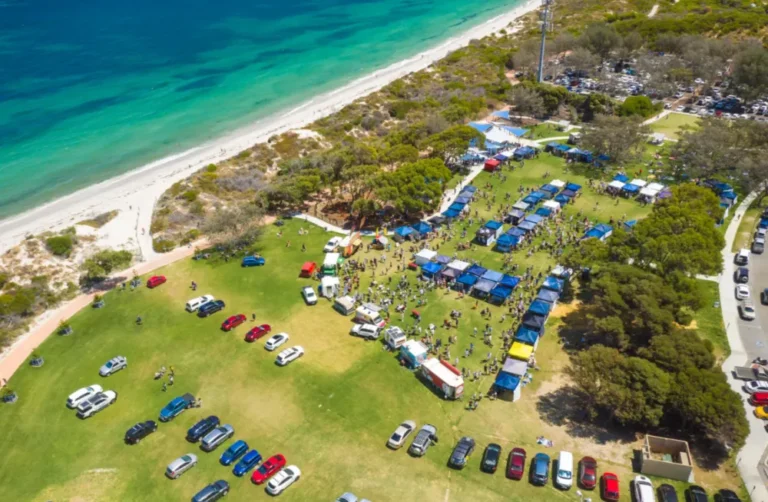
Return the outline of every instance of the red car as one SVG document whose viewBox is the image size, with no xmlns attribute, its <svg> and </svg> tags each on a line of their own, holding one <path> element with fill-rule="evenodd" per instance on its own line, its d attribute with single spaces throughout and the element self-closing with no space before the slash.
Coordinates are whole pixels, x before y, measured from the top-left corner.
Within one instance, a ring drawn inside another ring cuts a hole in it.
<svg viewBox="0 0 768 502">
<path fill-rule="evenodd" d="M 601 482 L 602 498 L 607 501 L 619 501 L 619 480 L 616 474 L 605 472 L 601 478 Z"/>
<path fill-rule="evenodd" d="M 597 483 L 597 463 L 595 459 L 591 457 L 583 457 L 579 462 L 579 475 L 578 479 L 582 488 L 591 490 L 595 488 Z"/>
<path fill-rule="evenodd" d="M 221 325 L 221 329 L 225 331 L 229 331 L 234 328 L 240 325 L 246 321 L 246 316 L 243 314 L 237 314 L 226 319 Z"/>
<path fill-rule="evenodd" d="M 263 324 L 253 328 L 247 333 L 245 337 L 245 341 L 252 342 L 261 338 L 271 332 L 271 326 L 267 324 Z"/>
<path fill-rule="evenodd" d="M 511 479 L 518 480 L 522 479 L 525 470 L 526 456 L 526 451 L 521 448 L 515 448 L 511 450 L 508 458 L 507 477 Z"/>
<path fill-rule="evenodd" d="M 768 405 L 768 392 L 755 392 L 750 396 L 749 401 L 753 406 L 763 406 Z"/>
<path fill-rule="evenodd" d="M 151 276 L 147 281 L 147 287 L 151 289 L 165 283 L 167 280 L 165 276 Z"/>
<path fill-rule="evenodd" d="M 277 454 L 264 461 L 259 468 L 254 471 L 251 478 L 252 482 L 258 485 L 263 483 L 286 465 L 286 458 L 281 454 Z"/>
</svg>

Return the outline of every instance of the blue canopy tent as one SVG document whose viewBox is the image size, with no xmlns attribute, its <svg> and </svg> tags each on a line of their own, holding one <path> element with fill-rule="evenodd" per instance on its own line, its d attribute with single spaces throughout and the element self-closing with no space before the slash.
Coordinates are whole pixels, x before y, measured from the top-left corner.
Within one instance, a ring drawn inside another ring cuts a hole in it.
<svg viewBox="0 0 768 502">
<path fill-rule="evenodd" d="M 518 209 L 514 209 L 508 213 L 505 219 L 506 222 L 515 225 L 521 220 L 524 219 L 526 213 L 523 211 Z"/>
<path fill-rule="evenodd" d="M 509 158 L 506 154 L 500 153 L 496 155 L 493 158 L 500 161 L 500 162 L 504 162 L 510 159 Z"/>
<path fill-rule="evenodd" d="M 520 326 L 515 333 L 514 340 L 530 345 L 535 346 L 540 336 L 539 332 L 525 327 L 524 326 Z"/>
<path fill-rule="evenodd" d="M 495 283 L 499 283 L 503 278 L 504 276 L 505 275 L 497 271 L 489 270 L 483 274 L 482 278 L 488 280 L 489 280 Z"/>
<path fill-rule="evenodd" d="M 637 223 L 637 220 L 630 220 L 626 222 L 623 225 L 625 231 L 629 231 L 633 230 L 633 229 Z"/>
<path fill-rule="evenodd" d="M 610 162 L 610 156 L 609 156 L 605 154 L 600 154 L 593 163 L 595 166 L 600 167 L 604 166 L 609 160 Z"/>
<path fill-rule="evenodd" d="M 472 192 L 465 190 L 461 192 L 460 193 L 457 198 L 467 199 L 467 202 L 471 202 L 473 199 L 475 194 Z"/>
<path fill-rule="evenodd" d="M 566 190 L 570 190 L 574 192 L 578 192 L 582 187 L 581 185 L 574 183 L 568 183 L 565 188 Z"/>
<path fill-rule="evenodd" d="M 407 226 L 403 226 L 396 229 L 395 229 L 394 233 L 398 236 L 404 238 L 404 239 L 409 237 L 410 235 L 415 233 L 415 230 L 412 228 Z"/>
<path fill-rule="evenodd" d="M 548 316 L 552 308 L 552 304 L 545 302 L 541 300 L 534 300 L 529 307 L 529 311 L 533 312 L 537 314 Z"/>
<path fill-rule="evenodd" d="M 543 221 L 545 219 L 541 216 L 537 215 L 533 214 L 535 215 L 530 215 L 526 217 L 524 221 L 529 221 L 537 225 Z"/>
<path fill-rule="evenodd" d="M 487 271 L 487 269 L 479 265 L 475 264 L 474 264 L 467 268 L 465 272 L 472 275 L 479 277 L 482 277 Z"/>
<path fill-rule="evenodd" d="M 536 299 L 544 301 L 552 304 L 556 303 L 559 298 L 559 294 L 555 291 L 550 290 L 545 288 L 541 288 L 538 294 Z"/>
<path fill-rule="evenodd" d="M 515 227 L 509 229 L 506 233 L 506 234 L 511 236 L 514 237 L 521 238 L 525 236 L 527 232 L 526 231 L 526 230 Z"/>
<path fill-rule="evenodd" d="M 511 252 L 512 248 L 519 244 L 519 239 L 508 234 L 504 234 L 500 236 L 496 242 L 496 249 L 501 252 Z"/>
<path fill-rule="evenodd" d="M 479 279 L 477 276 L 468 273 L 464 273 L 458 278 L 456 282 L 458 287 L 459 287 L 466 292 L 472 289 Z"/>
<path fill-rule="evenodd" d="M 534 214 L 540 216 L 544 218 L 546 218 L 550 217 L 552 213 L 552 209 L 547 207 L 539 207 Z"/>
<path fill-rule="evenodd" d="M 470 198 L 460 196 L 455 199 L 454 203 L 465 204 L 467 204 L 472 201 L 471 200 Z"/>
<path fill-rule="evenodd" d="M 428 224 L 424 222 L 419 222 L 413 225 L 412 224 L 412 228 L 421 234 L 426 234 L 432 231 L 432 227 Z"/>
<path fill-rule="evenodd" d="M 513 290 L 518 285 L 521 280 L 520 277 L 507 275 L 505 274 L 500 283 L 501 286 L 507 287 Z"/>
<path fill-rule="evenodd" d="M 527 129 L 522 128 L 518 128 L 507 126 L 502 126 L 502 128 L 515 136 L 520 137 L 524 136 L 528 131 Z"/>
<path fill-rule="evenodd" d="M 627 183 L 629 181 L 629 177 L 627 175 L 623 174 L 618 174 L 612 179 L 615 181 L 619 181 L 623 183 Z"/>
<path fill-rule="evenodd" d="M 435 258 L 435 262 L 440 264 L 442 265 L 446 265 L 452 261 L 454 260 L 450 257 L 445 255 L 439 255 Z"/>
<path fill-rule="evenodd" d="M 552 152 L 556 149 L 559 144 L 555 142 L 549 142 L 545 147 L 545 152 Z"/>
<path fill-rule="evenodd" d="M 461 161 L 466 163 L 473 162 L 481 162 L 486 160 L 486 157 L 478 153 L 468 152 L 459 157 Z"/>
<path fill-rule="evenodd" d="M 610 225 L 604 224 L 600 224 L 596 225 L 595 228 L 600 231 L 604 234 L 606 238 L 610 236 L 612 233 L 613 229 Z"/>
<path fill-rule="evenodd" d="M 448 209 L 460 212 L 466 207 L 466 204 L 463 204 L 454 202 L 454 203 L 450 205 Z"/>
<path fill-rule="evenodd" d="M 516 148 L 513 154 L 513 159 L 519 161 L 525 159 L 529 159 L 535 156 L 536 151 L 534 148 L 527 146 Z"/>
<path fill-rule="evenodd" d="M 493 116 L 503 119 L 508 120 L 510 119 L 509 112 L 509 110 L 500 110 L 492 113 Z"/>
<path fill-rule="evenodd" d="M 552 276 L 548 276 L 543 282 L 542 287 L 559 293 L 563 291 L 564 284 L 563 280 Z"/>
<path fill-rule="evenodd" d="M 625 184 L 621 191 L 625 192 L 627 194 L 637 194 L 640 190 L 641 189 L 639 186 L 631 184 Z"/>
<path fill-rule="evenodd" d="M 477 188 L 472 185 L 466 185 L 462 191 L 467 191 L 473 193 L 477 191 Z"/>
<path fill-rule="evenodd" d="M 472 290 L 473 295 L 482 297 L 486 297 L 495 286 L 496 288 L 496 283 L 492 281 L 485 279 L 480 278 L 477 282 Z"/>
<path fill-rule="evenodd" d="M 532 192 L 530 195 L 534 196 L 541 200 L 544 199 L 550 199 L 552 196 L 552 194 L 546 191 L 537 190 L 537 191 Z"/>
<path fill-rule="evenodd" d="M 567 152 L 572 148 L 568 145 L 554 143 L 553 148 L 549 150 L 553 154 L 557 156 L 563 157 L 567 155 Z M 548 146 L 553 145 L 551 142 Z"/>
<path fill-rule="evenodd" d="M 552 195 L 556 194 L 559 191 L 558 188 L 550 184 L 546 184 L 539 188 L 541 189 L 539 190 L 550 193 Z"/>
<path fill-rule="evenodd" d="M 501 222 L 490 220 L 484 226 L 492 230 L 499 230 L 503 225 Z"/>
<path fill-rule="evenodd" d="M 482 133 L 486 132 L 493 127 L 493 124 L 477 122 L 470 122 L 468 125 L 473 128 Z"/>
<path fill-rule="evenodd" d="M 555 196 L 554 200 L 562 205 L 564 205 L 570 202 L 571 198 L 570 196 L 564 195 L 562 193 Z"/>
<path fill-rule="evenodd" d="M 492 289 L 490 293 L 491 299 L 501 303 L 509 297 L 512 293 L 512 289 L 500 285 L 498 285 Z"/>
<path fill-rule="evenodd" d="M 591 238 L 595 238 L 601 240 L 605 239 L 604 233 L 594 228 L 592 228 L 585 232 L 584 237 L 586 239 Z"/>
<path fill-rule="evenodd" d="M 445 222 L 445 218 L 441 216 L 433 216 L 428 220 L 433 227 L 434 228 L 438 228 L 442 226 Z"/>
<path fill-rule="evenodd" d="M 534 229 L 536 225 L 533 223 L 529 221 L 524 221 L 518 225 L 517 228 L 522 229 L 528 231 L 530 231 Z"/>
<path fill-rule="evenodd" d="M 534 313 L 529 310 L 523 316 L 522 325 L 536 331 L 540 333 L 542 330 L 546 322 L 546 317 L 542 315 Z"/>
<path fill-rule="evenodd" d="M 532 206 L 536 205 L 540 202 L 540 198 L 536 197 L 532 194 L 530 194 L 523 199 L 523 203 L 524 202 Z"/>
<path fill-rule="evenodd" d="M 576 192 L 572 190 L 568 189 L 566 189 L 561 192 L 561 195 L 564 195 L 571 198 L 575 198 L 576 196 Z"/>
<path fill-rule="evenodd" d="M 460 211 L 450 210 L 450 209 L 440 214 L 447 219 L 452 219 L 456 218 L 460 215 Z"/>
<path fill-rule="evenodd" d="M 515 392 L 519 385 L 521 380 L 519 376 L 514 375 L 501 371 L 497 375 L 494 385 L 498 392 Z"/>
<path fill-rule="evenodd" d="M 432 279 L 443 270 L 444 266 L 437 263 L 432 262 L 428 262 L 421 266 L 422 272 L 422 276 L 429 279 Z"/>
</svg>

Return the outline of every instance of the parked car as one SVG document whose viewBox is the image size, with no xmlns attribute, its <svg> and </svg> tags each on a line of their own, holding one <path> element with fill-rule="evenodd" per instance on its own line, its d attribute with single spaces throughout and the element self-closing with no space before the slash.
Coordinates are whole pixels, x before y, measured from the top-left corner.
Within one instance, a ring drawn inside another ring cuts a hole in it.
<svg viewBox="0 0 768 502">
<path fill-rule="evenodd" d="M 502 449 L 500 445 L 493 443 L 491 443 L 485 448 L 481 462 L 481 470 L 488 473 L 495 473 L 501 458 Z"/>
<path fill-rule="evenodd" d="M 686 502 L 708 502 L 709 499 L 705 490 L 701 487 L 697 485 L 692 485 L 686 489 L 685 494 L 686 498 Z"/>
<path fill-rule="evenodd" d="M 242 324 L 247 320 L 246 316 L 243 314 L 238 314 L 229 317 L 222 323 L 221 328 L 224 331 L 229 331 Z"/>
<path fill-rule="evenodd" d="M 768 391 L 768 381 L 757 380 L 751 381 L 745 383 L 743 387 L 745 391 L 751 394 L 758 392 L 764 392 Z"/>
<path fill-rule="evenodd" d="M 635 502 L 655 502 L 655 496 L 653 486 L 649 478 L 638 474 L 634 479 L 634 486 Z"/>
<path fill-rule="evenodd" d="M 738 308 L 740 317 L 745 320 L 749 320 L 750 321 L 756 319 L 756 312 L 753 303 L 749 301 L 744 301 L 739 304 Z"/>
<path fill-rule="evenodd" d="M 103 410 L 112 404 L 117 400 L 117 393 L 111 390 L 107 390 L 94 395 L 79 404 L 77 408 L 77 416 L 82 419 L 88 418 Z"/>
<path fill-rule="evenodd" d="M 247 443 L 243 440 L 239 440 L 234 443 L 221 455 L 220 459 L 220 463 L 225 466 L 229 466 L 230 465 L 241 457 L 248 451 L 249 447 Z"/>
<path fill-rule="evenodd" d="M 219 426 L 220 422 L 218 417 L 211 415 L 199 421 L 189 428 L 186 437 L 187 441 L 194 443 L 198 441 L 214 429 Z"/>
<path fill-rule="evenodd" d="M 262 266 L 265 265 L 265 258 L 258 256 L 247 256 L 242 259 L 241 266 L 244 267 Z"/>
<path fill-rule="evenodd" d="M 148 279 L 146 284 L 148 288 L 152 289 L 167 282 L 167 280 L 165 276 L 160 275 L 158 276 L 153 276 Z"/>
<path fill-rule="evenodd" d="M 755 239 L 752 244 L 751 247 L 751 252 L 755 254 L 761 254 L 764 252 L 765 248 L 765 240 L 763 239 Z"/>
<path fill-rule="evenodd" d="M 222 310 L 225 306 L 225 302 L 221 300 L 215 300 L 206 303 L 198 308 L 198 317 L 203 318 L 207 317 L 213 314 Z"/>
<path fill-rule="evenodd" d="M 513 448 L 508 456 L 507 473 L 508 478 L 516 480 L 521 480 L 524 474 L 526 459 L 526 451 L 522 448 Z"/>
<path fill-rule="evenodd" d="M 334 236 L 327 242 L 323 249 L 324 253 L 332 253 L 338 248 L 339 244 L 342 240 L 342 238 L 338 236 Z"/>
<path fill-rule="evenodd" d="M 206 295 L 195 298 L 188 301 L 185 306 L 185 310 L 189 312 L 193 312 L 197 311 L 200 307 L 209 302 L 213 301 L 214 299 L 213 295 Z"/>
<path fill-rule="evenodd" d="M 133 445 L 139 443 L 142 439 L 155 432 L 158 427 L 156 422 L 150 420 L 145 422 L 140 422 L 136 424 L 127 431 L 124 438 L 125 443 Z"/>
<path fill-rule="evenodd" d="M 750 404 L 754 406 L 763 406 L 768 405 L 768 391 L 759 391 L 752 394 L 749 399 Z"/>
<path fill-rule="evenodd" d="M 279 366 L 285 366 L 299 358 L 303 356 L 305 352 L 302 346 L 295 346 L 284 350 L 279 353 L 276 359 L 276 364 Z"/>
<path fill-rule="evenodd" d="M 542 486 L 547 484 L 549 477 L 549 472 L 550 458 L 547 454 L 541 453 L 537 453 L 532 461 L 531 470 L 531 484 Z"/>
<path fill-rule="evenodd" d="M 288 341 L 289 337 L 288 333 L 278 333 L 269 338 L 265 344 L 265 349 L 269 351 L 274 351 L 274 350 Z"/>
<path fill-rule="evenodd" d="M 236 476 L 241 477 L 255 467 L 262 459 L 262 457 L 258 451 L 254 449 L 252 449 L 243 456 L 235 466 L 232 473 Z"/>
<path fill-rule="evenodd" d="M 768 305 L 768 288 L 767 288 L 762 291 L 760 296 L 761 302 L 762 304 L 767 305 Z"/>
<path fill-rule="evenodd" d="M 734 261 L 736 265 L 743 266 L 748 265 L 749 259 L 749 250 L 745 249 L 741 249 L 735 256 Z"/>
<path fill-rule="evenodd" d="M 768 406 L 760 406 L 755 408 L 754 413 L 756 417 L 764 420 L 768 420 Z"/>
<path fill-rule="evenodd" d="M 127 368 L 127 358 L 123 356 L 116 356 L 108 361 L 100 368 L 99 372 L 100 376 L 105 377 L 109 376 L 123 369 Z"/>
<path fill-rule="evenodd" d="M 730 490 L 725 489 L 721 489 L 716 493 L 714 498 L 716 502 L 741 502 L 740 498 L 736 494 L 736 493 Z"/>
<path fill-rule="evenodd" d="M 245 341 L 252 342 L 261 338 L 267 334 L 271 332 L 271 326 L 267 324 L 263 324 L 253 328 L 249 330 L 245 337 Z"/>
<path fill-rule="evenodd" d="M 196 465 L 198 460 L 196 455 L 190 453 L 176 459 L 167 466 L 166 472 L 166 476 L 172 479 L 177 479 L 182 474 Z"/>
<path fill-rule="evenodd" d="M 749 269 L 744 267 L 740 267 L 734 272 L 735 276 L 734 278 L 735 282 L 744 284 L 748 283 L 749 279 Z"/>
<path fill-rule="evenodd" d="M 578 481 L 581 487 L 585 489 L 591 490 L 595 488 L 597 483 L 597 463 L 595 459 L 591 457 L 584 457 L 579 461 L 578 474 Z"/>
<path fill-rule="evenodd" d="M 558 456 L 558 468 L 554 479 L 556 486 L 564 490 L 570 489 L 573 483 L 573 454 L 567 451 L 561 451 Z"/>
<path fill-rule="evenodd" d="M 234 435 L 234 430 L 233 426 L 229 424 L 225 424 L 214 429 L 204 436 L 201 442 L 201 449 L 204 451 L 209 452 L 214 450 L 223 443 Z"/>
<path fill-rule="evenodd" d="M 430 424 L 425 424 L 416 435 L 410 446 L 408 451 L 411 455 L 419 457 L 425 455 L 429 447 L 433 442 L 437 442 L 437 431 L 436 427 Z"/>
<path fill-rule="evenodd" d="M 367 340 L 376 340 L 379 336 L 382 329 L 373 324 L 356 324 L 351 328 L 350 333 L 351 335 L 361 337 Z"/>
<path fill-rule="evenodd" d="M 404 444 L 406 440 L 415 429 L 416 425 L 414 421 L 410 420 L 407 420 L 400 424 L 387 441 L 387 446 L 395 450 L 401 448 Z"/>
<path fill-rule="evenodd" d="M 78 405 L 93 396 L 103 391 L 102 386 L 95 384 L 90 386 L 79 389 L 68 396 L 66 406 L 71 409 L 77 408 Z"/>
<path fill-rule="evenodd" d="M 657 492 L 659 498 L 659 502 L 678 502 L 678 498 L 677 493 L 673 486 L 667 484 L 663 484 L 658 487 Z"/>
<path fill-rule="evenodd" d="M 212 502 L 220 499 L 227 495 L 229 491 L 229 484 L 224 480 L 220 480 L 208 485 L 191 498 L 192 502 Z"/>
<path fill-rule="evenodd" d="M 159 417 L 159 421 L 163 422 L 167 422 L 171 420 L 188 408 L 190 408 L 195 402 L 195 397 L 188 393 L 175 398 L 166 405 L 160 412 Z"/>
<path fill-rule="evenodd" d="M 475 441 L 470 437 L 466 436 L 461 438 L 456 445 L 449 459 L 449 466 L 458 469 L 463 469 L 475 448 Z"/>
<path fill-rule="evenodd" d="M 286 465 L 286 459 L 282 454 L 278 454 L 271 457 L 264 462 L 263 462 L 261 466 L 253 472 L 251 479 L 254 484 L 259 485 L 265 482 Z"/>
<path fill-rule="evenodd" d="M 297 466 L 293 465 L 284 468 L 275 475 L 268 483 L 266 489 L 267 492 L 272 495 L 279 495 L 291 485 L 300 479 L 301 472 Z"/>
<path fill-rule="evenodd" d="M 735 288 L 735 293 L 736 299 L 741 300 L 745 300 L 750 298 L 750 294 L 748 286 L 744 284 L 738 284 Z"/>
<path fill-rule="evenodd" d="M 336 502 L 358 502 L 358 497 L 352 493 L 348 492 L 343 493 L 340 497 L 336 499 Z"/>
<path fill-rule="evenodd" d="M 318 300 L 317 294 L 314 289 L 310 286 L 306 286 L 302 288 L 301 294 L 304 300 L 308 305 L 313 305 L 317 304 Z"/>
<path fill-rule="evenodd" d="M 620 486 L 618 477 L 615 473 L 605 472 L 601 478 L 601 494 L 603 499 L 607 501 L 618 501 L 620 496 Z"/>
</svg>

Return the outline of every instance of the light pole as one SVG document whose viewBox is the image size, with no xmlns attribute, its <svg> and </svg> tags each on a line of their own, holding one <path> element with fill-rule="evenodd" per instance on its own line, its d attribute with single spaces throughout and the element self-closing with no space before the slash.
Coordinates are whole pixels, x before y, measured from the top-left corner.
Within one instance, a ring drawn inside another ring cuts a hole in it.
<svg viewBox="0 0 768 502">
<path fill-rule="evenodd" d="M 552 19 L 551 19 L 554 0 L 544 0 L 544 11 L 541 16 L 541 36 L 538 72 L 537 78 L 538 82 L 543 82 L 543 74 L 545 51 L 545 44 L 547 31 L 552 23 Z"/>
</svg>

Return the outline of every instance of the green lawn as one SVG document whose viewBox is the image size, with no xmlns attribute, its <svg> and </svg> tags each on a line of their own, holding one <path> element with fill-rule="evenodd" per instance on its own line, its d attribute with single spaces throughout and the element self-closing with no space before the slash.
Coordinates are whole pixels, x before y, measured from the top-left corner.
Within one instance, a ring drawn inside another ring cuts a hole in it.
<svg viewBox="0 0 768 502">
<path fill-rule="evenodd" d="M 706 280 L 697 280 L 704 299 L 702 308 L 697 311 L 695 315 L 695 326 L 699 334 L 704 338 L 709 340 L 713 343 L 715 356 L 721 361 L 730 356 L 730 348 L 728 342 L 720 306 L 719 289 L 718 283 Z"/>
<path fill-rule="evenodd" d="M 738 228 L 731 251 L 736 252 L 742 248 L 750 248 L 756 226 L 764 209 L 768 206 L 768 199 L 763 199 L 760 204 L 752 203 L 743 216 Z M 730 219 L 735 214 L 736 206 L 731 210 Z"/>
<path fill-rule="evenodd" d="M 312 280 L 298 278 L 299 266 L 308 259 L 322 261 L 322 246 L 329 236 L 313 226 L 309 235 L 299 235 L 300 220 L 286 223 L 283 237 L 270 225 L 260 244 L 267 266 L 242 270 L 237 259 L 227 263 L 185 260 L 158 271 L 168 276 L 168 283 L 155 290 L 115 291 L 105 295 L 106 308 L 84 310 L 71 320 L 75 333 L 68 337 L 51 336 L 37 351 L 47 359 L 43 368 L 22 367 L 8 384 L 21 395 L 19 403 L 0 407 L 0 430 L 4 431 L 0 476 L 4 500 L 188 500 L 197 490 L 217 479 L 226 479 L 233 485 L 228 501 L 267 500 L 265 492 L 217 463 L 221 450 L 206 455 L 183 439 L 187 427 L 211 413 L 236 427 L 235 438 L 246 440 L 266 457 L 279 452 L 302 469 L 302 479 L 282 496 L 285 500 L 328 501 L 347 490 L 372 500 L 533 501 L 573 500 L 576 494 L 505 479 L 501 471 L 492 476 L 478 471 L 482 450 L 490 441 L 501 444 L 506 454 L 514 445 L 526 448 L 530 457 L 541 450 L 555 457 L 561 448 L 599 459 L 601 471 L 610 469 L 622 477 L 623 500 L 628 500 L 633 442 L 622 441 L 605 432 L 597 436 L 569 432 L 569 424 L 545 419 L 540 402 L 562 387 L 567 359 L 554 329 L 570 306 L 564 305 L 552 316 L 536 354 L 540 369 L 518 403 L 482 401 L 479 411 L 465 411 L 463 403 L 441 400 L 378 343 L 349 337 L 350 319 L 338 315 L 325 300 L 313 307 L 304 306 L 298 291 Z M 621 198 L 618 203 L 589 189 L 587 175 L 598 177 L 602 171 L 566 172 L 563 160 L 545 154 L 506 174 L 506 181 L 483 172 L 473 183 L 496 193 L 496 203 L 481 199 L 472 205 L 478 212 L 465 240 L 469 240 L 479 225 L 496 215 L 507 191 L 515 202 L 518 187 L 537 187 L 554 178 L 583 184 L 583 195 L 563 211 L 567 219 L 607 222 L 625 215 L 628 219 L 642 217 L 651 209 Z M 490 322 L 496 334 L 510 323 L 501 324 L 502 308 L 492 307 L 493 319 L 483 320 L 474 300 L 441 290 L 428 293 L 421 326 L 440 325 L 453 308 L 463 312 L 459 331 L 438 329 L 438 337 L 459 336 L 451 357 L 459 356 L 471 341 L 478 348 L 470 359 L 461 358 L 460 366 L 475 370 L 482 368 L 481 358 L 488 350 L 472 332 Z M 271 323 L 274 332 L 285 331 L 307 351 L 303 358 L 285 368 L 277 367 L 261 341 L 248 345 L 242 338 L 252 321 L 230 333 L 220 332 L 218 323 L 233 313 L 256 314 L 258 323 Z M 124 431 L 137 422 L 154 418 L 171 398 L 188 391 L 203 398 L 205 408 L 186 412 L 135 447 L 122 444 Z M 397 424 L 406 419 L 437 425 L 441 441 L 419 460 L 384 448 L 385 441 Z M 89 420 L 80 421 L 63 405 L 67 395 L 76 389 L 96 382 L 119 393 L 117 403 Z M 227 301 L 226 311 L 203 320 L 182 310 L 187 299 L 207 292 Z M 445 467 L 455 441 L 464 434 L 476 438 L 479 447 L 465 470 L 459 472 Z M 172 459 L 191 451 L 199 455 L 199 465 L 175 481 L 166 480 L 162 471 Z M 535 273 L 544 272 L 557 261 L 542 250 L 529 255 L 526 249 L 511 254 L 519 270 L 531 265 Z M 456 255 L 500 270 L 505 255 L 476 245 Z M 130 368 L 106 379 L 98 378 L 99 365 L 118 354 L 127 356 Z M 162 365 L 176 367 L 176 384 L 165 393 L 151 375 Z M 477 382 L 466 382 L 466 394 L 488 391 L 494 377 L 486 375 Z M 710 489 L 733 484 L 733 478 L 698 476 L 696 480 Z M 459 236 L 435 246 L 443 254 L 454 254 Z M 375 279 L 383 284 L 404 272 L 380 269 Z M 538 435 L 555 441 L 554 449 L 536 445 Z M 370 270 L 360 276 L 363 293 L 372 279 Z M 412 320 L 394 315 L 392 323 L 410 327 Z M 380 251 L 357 255 L 357 259 L 379 257 Z M 192 279 L 200 286 L 195 294 L 187 287 Z M 145 318 L 143 327 L 133 324 L 137 314 Z M 530 296 L 534 288 L 519 288 Z"/>
<path fill-rule="evenodd" d="M 680 128 L 687 127 L 695 128 L 698 126 L 699 118 L 691 115 L 676 113 L 670 113 L 670 114 L 661 119 L 650 124 L 650 128 L 655 132 L 663 133 L 668 139 L 679 139 Z"/>
<path fill-rule="evenodd" d="M 568 137 L 570 133 L 559 130 L 555 125 L 547 123 L 541 123 L 528 128 L 530 132 L 525 137 L 535 140 L 556 137 Z"/>
</svg>

